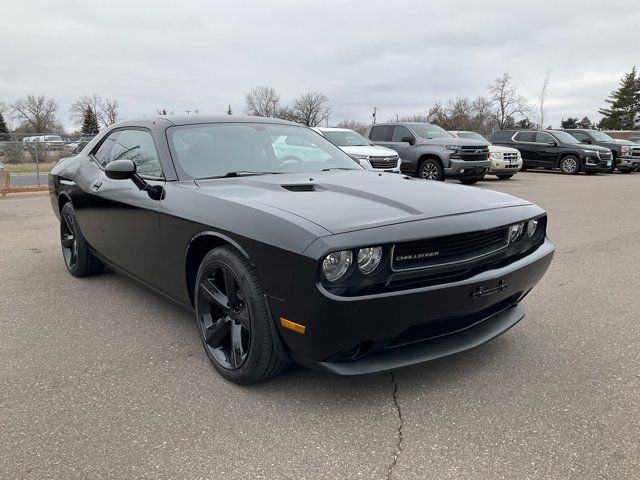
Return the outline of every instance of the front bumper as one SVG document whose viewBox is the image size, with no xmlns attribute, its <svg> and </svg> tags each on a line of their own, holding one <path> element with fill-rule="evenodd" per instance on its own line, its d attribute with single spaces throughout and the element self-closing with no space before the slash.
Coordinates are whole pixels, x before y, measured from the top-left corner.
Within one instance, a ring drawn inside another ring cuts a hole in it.
<svg viewBox="0 0 640 480">
<path fill-rule="evenodd" d="M 621 156 L 616 158 L 616 167 L 624 169 L 636 169 L 640 167 L 640 157 L 626 156 Z"/>
<path fill-rule="evenodd" d="M 555 249 L 554 244 L 547 238 L 541 246 L 528 255 L 506 266 L 485 271 L 464 280 L 408 290 L 356 297 L 335 296 L 317 285 L 316 294 L 305 300 L 304 311 L 293 313 L 284 300 L 268 298 L 274 320 L 294 314 L 294 320 L 308 325 L 304 335 L 280 329 L 281 334 L 292 358 L 300 363 L 347 375 L 363 374 L 403 367 L 450 355 L 478 346 L 506 331 L 523 317 L 525 311 L 517 304 L 537 283 L 547 270 Z M 478 296 L 479 291 L 492 292 Z"/>
<path fill-rule="evenodd" d="M 598 156 L 592 155 L 587 154 L 587 155 L 582 156 L 582 170 L 586 172 L 608 172 L 612 165 L 613 159 L 603 160 Z"/>
<path fill-rule="evenodd" d="M 448 178 L 459 178 L 476 177 L 484 175 L 489 172 L 490 164 L 489 160 L 469 161 L 455 159 L 449 159 L 450 166 L 444 168 L 445 176 Z"/>
<path fill-rule="evenodd" d="M 510 161 L 500 160 L 491 160 L 489 174 L 513 174 L 521 170 L 523 163 L 522 159 L 518 159 L 517 164 L 511 165 Z"/>
</svg>

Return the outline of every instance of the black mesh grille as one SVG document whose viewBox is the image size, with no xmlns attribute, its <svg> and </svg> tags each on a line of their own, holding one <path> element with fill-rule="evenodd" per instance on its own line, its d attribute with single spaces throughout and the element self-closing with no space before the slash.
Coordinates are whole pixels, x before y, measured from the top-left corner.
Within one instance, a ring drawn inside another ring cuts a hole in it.
<svg viewBox="0 0 640 480">
<path fill-rule="evenodd" d="M 461 148 L 458 152 L 454 157 L 456 157 L 466 161 L 471 161 L 486 160 L 488 157 L 489 150 L 487 146 L 470 146 L 466 145 L 461 147 Z"/>
<path fill-rule="evenodd" d="M 458 263 L 467 261 L 490 254 L 507 246 L 508 240 L 508 227 L 487 231 L 467 233 L 411 242 L 396 244 L 393 251 L 392 268 L 396 270 L 405 270 L 419 268 L 434 267 L 454 263 Z"/>
<path fill-rule="evenodd" d="M 315 185 L 311 184 L 301 184 L 299 185 L 280 185 L 285 189 L 295 192 L 303 192 L 314 191 L 315 187 Z"/>
</svg>

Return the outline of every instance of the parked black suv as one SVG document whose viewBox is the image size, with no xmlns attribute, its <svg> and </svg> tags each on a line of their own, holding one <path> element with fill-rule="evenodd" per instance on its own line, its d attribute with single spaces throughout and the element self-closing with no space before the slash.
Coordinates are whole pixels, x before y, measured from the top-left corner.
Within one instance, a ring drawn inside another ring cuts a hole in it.
<svg viewBox="0 0 640 480">
<path fill-rule="evenodd" d="M 613 152 L 613 161 L 610 170 L 612 172 L 617 168 L 622 173 L 630 173 L 637 170 L 640 166 L 640 144 L 635 143 L 627 140 L 614 139 L 605 133 L 597 130 L 579 129 L 566 129 L 565 131 L 569 133 L 584 144 L 597 145 L 608 148 Z"/>
<path fill-rule="evenodd" d="M 576 174 L 582 171 L 588 174 L 593 174 L 599 172 L 608 172 L 612 164 L 612 154 L 610 149 L 594 145 L 585 145 L 568 133 L 560 130 L 501 130 L 493 133 L 489 140 L 494 144 L 514 147 L 520 151 L 523 159 L 523 169 L 539 167 L 550 168 L 558 168 L 565 174 Z"/>
</svg>

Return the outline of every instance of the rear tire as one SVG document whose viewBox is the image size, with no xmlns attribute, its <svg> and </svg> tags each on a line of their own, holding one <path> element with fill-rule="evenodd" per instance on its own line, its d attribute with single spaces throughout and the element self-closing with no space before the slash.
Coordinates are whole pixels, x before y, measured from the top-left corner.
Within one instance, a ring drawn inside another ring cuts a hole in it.
<svg viewBox="0 0 640 480">
<path fill-rule="evenodd" d="M 197 273 L 194 296 L 197 323 L 204 349 L 212 364 L 223 377 L 236 384 L 251 384 L 265 380 L 280 373 L 288 365 L 278 356 L 274 343 L 275 328 L 272 324 L 263 289 L 255 269 L 247 259 L 235 249 L 229 246 L 212 249 L 204 258 Z"/>
<path fill-rule="evenodd" d="M 459 179 L 460 182 L 465 185 L 471 185 L 476 183 L 479 181 L 484 179 L 484 175 L 480 177 L 463 178 Z"/>
<path fill-rule="evenodd" d="M 73 276 L 80 277 L 88 276 L 98 274 L 104 270 L 104 264 L 94 256 L 81 232 L 73 206 L 70 202 L 66 202 L 60 212 L 60 234 L 62 251 L 65 264 L 68 270 Z"/>
<path fill-rule="evenodd" d="M 505 174 L 503 175 L 497 175 L 497 178 L 500 180 L 507 180 L 513 177 L 513 174 Z"/>
<path fill-rule="evenodd" d="M 559 167 L 562 173 L 566 175 L 574 175 L 580 172 L 580 162 L 578 158 L 574 155 L 567 155 L 561 159 Z"/>
<path fill-rule="evenodd" d="M 635 170 L 633 169 L 619 169 L 620 173 L 624 174 L 628 174 L 633 172 Z"/>
<path fill-rule="evenodd" d="M 423 161 L 420 165 L 418 171 L 418 177 L 427 180 L 445 181 L 444 170 L 442 166 L 438 160 L 428 158 Z"/>
</svg>

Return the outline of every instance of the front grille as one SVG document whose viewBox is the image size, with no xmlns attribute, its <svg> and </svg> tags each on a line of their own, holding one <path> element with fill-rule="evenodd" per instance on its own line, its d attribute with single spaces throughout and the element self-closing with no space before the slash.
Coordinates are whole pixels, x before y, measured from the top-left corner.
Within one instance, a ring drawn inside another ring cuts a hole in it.
<svg viewBox="0 0 640 480">
<path fill-rule="evenodd" d="M 514 160 L 518 158 L 518 154 L 516 153 L 504 153 L 503 155 L 503 159 L 509 161 L 513 159 Z"/>
<path fill-rule="evenodd" d="M 461 146 L 459 150 L 451 157 L 461 159 L 467 161 L 471 161 L 486 160 L 488 157 L 489 150 L 487 146 Z"/>
<path fill-rule="evenodd" d="M 607 160 L 607 161 L 611 159 L 612 155 L 610 152 L 599 152 L 599 155 L 602 160 Z"/>
<path fill-rule="evenodd" d="M 447 318 L 413 326 L 404 331 L 389 343 L 385 348 L 392 348 L 440 337 L 456 333 L 471 327 L 484 321 L 514 305 L 520 296 L 520 291 L 506 299 L 497 303 L 494 305 L 479 312 L 461 317 L 457 317 Z"/>
<path fill-rule="evenodd" d="M 397 167 L 397 163 L 398 157 L 390 156 L 385 157 L 369 157 L 369 161 L 372 167 L 378 169 L 392 169 Z"/>
<path fill-rule="evenodd" d="M 508 243 L 508 227 L 487 231 L 467 233 L 397 244 L 393 247 L 391 268 L 395 271 L 401 271 L 442 266 L 467 262 L 496 252 L 506 247 Z"/>
<path fill-rule="evenodd" d="M 640 149 L 632 149 L 631 151 L 631 155 L 635 157 L 640 157 Z"/>
</svg>

